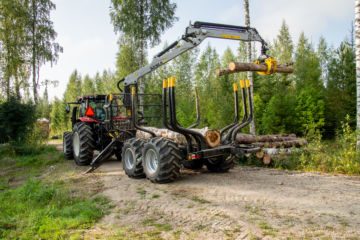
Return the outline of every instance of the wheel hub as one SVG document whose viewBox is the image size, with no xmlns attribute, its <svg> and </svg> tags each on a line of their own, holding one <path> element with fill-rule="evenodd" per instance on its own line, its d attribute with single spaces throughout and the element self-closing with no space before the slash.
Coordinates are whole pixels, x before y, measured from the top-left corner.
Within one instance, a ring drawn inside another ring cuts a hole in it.
<svg viewBox="0 0 360 240">
<path fill-rule="evenodd" d="M 78 132 L 75 132 L 73 135 L 73 148 L 74 154 L 77 158 L 79 156 L 80 150 L 80 138 Z"/>
<path fill-rule="evenodd" d="M 157 170 L 159 165 L 159 160 L 156 153 L 153 149 L 148 149 L 150 150 L 146 151 L 145 158 L 145 164 L 147 169 L 150 174 L 154 174 Z"/>
<path fill-rule="evenodd" d="M 135 165 L 135 154 L 133 150 L 129 148 L 128 147 L 125 151 L 124 157 L 125 165 L 127 169 L 133 169 Z"/>
</svg>

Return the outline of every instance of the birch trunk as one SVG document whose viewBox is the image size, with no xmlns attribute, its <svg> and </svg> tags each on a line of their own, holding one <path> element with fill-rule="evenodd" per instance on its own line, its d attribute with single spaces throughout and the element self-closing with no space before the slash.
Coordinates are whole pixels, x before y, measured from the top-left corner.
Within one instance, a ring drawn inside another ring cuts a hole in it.
<svg viewBox="0 0 360 240">
<path fill-rule="evenodd" d="M 245 25 L 246 27 L 250 27 L 250 17 L 249 4 L 249 0 L 244 0 L 244 7 Z M 253 86 L 253 72 L 248 72 L 247 74 L 247 78 L 249 79 L 251 84 L 250 88 L 250 92 L 252 99 L 254 99 Z M 247 61 L 250 63 L 252 60 L 252 51 L 251 42 L 247 42 Z M 250 124 L 250 133 L 252 134 L 256 134 L 255 121 L 254 115 Z M 254 113 L 254 105 L 252 105 L 252 110 Z"/>
<path fill-rule="evenodd" d="M 356 78 L 357 100 L 356 98 L 357 106 L 357 142 L 356 147 L 357 145 L 357 150 L 360 151 L 360 132 L 359 134 L 360 128 L 360 0 L 355 0 L 355 32 L 356 62 Z"/>
</svg>

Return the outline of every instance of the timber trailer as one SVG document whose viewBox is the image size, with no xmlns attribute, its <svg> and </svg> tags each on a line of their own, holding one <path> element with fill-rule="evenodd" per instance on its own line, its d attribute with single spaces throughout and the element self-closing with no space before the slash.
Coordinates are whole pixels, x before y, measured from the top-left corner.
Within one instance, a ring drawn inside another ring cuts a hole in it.
<svg viewBox="0 0 360 240">
<path fill-rule="evenodd" d="M 173 76 L 164 80 L 161 98 L 162 118 L 163 126 L 168 130 L 181 135 L 186 139 L 185 143 L 180 144 L 168 138 L 157 135 L 151 128 L 144 127 L 139 120 L 143 114 L 139 109 L 138 99 L 142 96 L 138 92 L 139 79 L 152 72 L 156 69 L 185 52 L 197 46 L 204 40 L 208 38 L 228 39 L 248 42 L 253 41 L 261 43 L 261 53 L 257 63 L 265 63 L 268 68 L 266 73 L 274 73 L 271 71 L 273 61 L 268 61 L 271 57 L 267 56 L 268 45 L 254 28 L 203 22 L 196 22 L 187 27 L 185 33 L 180 40 L 174 42 L 155 56 L 151 63 L 141 68 L 122 79 L 117 84 L 120 94 L 110 94 L 107 98 L 110 102 L 114 99 L 121 99 L 126 111 L 128 124 L 126 128 L 117 128 L 113 124 L 112 135 L 112 142 L 91 161 L 91 168 L 86 172 L 91 172 L 99 166 L 104 156 L 108 156 L 108 151 L 113 151 L 114 146 L 122 146 L 121 152 L 124 172 L 131 178 L 147 178 L 154 183 L 165 183 L 173 181 L 179 176 L 181 167 L 192 168 L 201 168 L 204 164 L 210 172 L 226 172 L 234 166 L 234 161 L 238 156 L 259 151 L 259 147 L 248 144 L 238 144 L 235 140 L 237 133 L 251 122 L 253 117 L 253 100 L 250 93 L 250 82 L 246 80 L 240 80 L 240 91 L 238 85 L 234 83 L 234 107 L 235 117 L 233 122 L 219 131 L 220 143 L 216 147 L 209 146 L 203 135 L 191 128 L 187 128 L 179 124 L 176 112 L 176 80 Z M 240 120 L 238 92 L 241 91 L 244 116 Z M 137 137 L 137 132 L 146 132 L 149 137 L 145 139 Z M 199 111 L 197 106 L 198 123 L 200 119 Z"/>
</svg>

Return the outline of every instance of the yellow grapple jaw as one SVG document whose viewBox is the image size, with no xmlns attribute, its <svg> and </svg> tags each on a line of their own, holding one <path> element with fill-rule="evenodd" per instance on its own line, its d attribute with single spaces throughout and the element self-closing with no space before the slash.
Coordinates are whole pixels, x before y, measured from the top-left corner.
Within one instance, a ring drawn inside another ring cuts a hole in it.
<svg viewBox="0 0 360 240">
<path fill-rule="evenodd" d="M 263 72 L 256 72 L 260 75 L 270 75 L 276 72 L 277 64 L 277 62 L 275 58 L 271 57 L 268 57 L 262 61 L 258 60 L 257 60 L 253 63 L 258 64 L 265 64 L 267 66 L 267 70 Z"/>
</svg>

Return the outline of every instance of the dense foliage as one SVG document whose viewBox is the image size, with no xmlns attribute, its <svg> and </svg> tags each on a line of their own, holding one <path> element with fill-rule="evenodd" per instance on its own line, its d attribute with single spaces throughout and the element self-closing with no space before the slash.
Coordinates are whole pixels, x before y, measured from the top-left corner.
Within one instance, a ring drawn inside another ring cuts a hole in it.
<svg viewBox="0 0 360 240">
<path fill-rule="evenodd" d="M 295 73 L 287 76 L 278 74 L 269 76 L 263 76 L 255 75 L 254 85 L 255 91 L 255 117 L 258 134 L 279 133 L 295 133 L 299 135 L 305 135 L 311 138 L 319 133 L 328 138 L 334 138 L 337 130 L 341 127 L 341 123 L 348 114 L 350 128 L 355 128 L 356 103 L 355 98 L 355 60 L 354 47 L 350 41 L 344 40 L 337 49 L 328 47 L 326 42 L 322 37 L 316 48 L 306 37 L 303 32 L 295 45 L 292 40 L 288 27 L 284 22 L 277 37 L 271 45 L 271 55 L 275 57 L 279 63 L 294 63 Z M 198 50 L 189 51 L 156 70 L 146 81 L 146 93 L 161 93 L 162 80 L 170 76 L 174 76 L 178 79 L 177 90 L 177 112 L 180 123 L 187 126 L 195 121 L 195 87 L 200 95 L 201 125 L 219 129 L 234 120 L 233 105 L 232 84 L 247 77 L 243 74 L 238 74 L 221 77 L 215 76 L 215 70 L 221 67 L 225 67 L 231 61 L 246 61 L 244 44 L 240 43 L 237 53 L 233 53 L 231 49 L 227 49 L 221 57 L 209 44 L 200 54 Z M 136 50 L 129 39 L 122 39 L 119 43 L 119 52 L 117 58 L 117 72 L 106 71 L 93 77 L 81 77 L 76 70 L 71 76 L 64 97 L 65 101 L 71 101 L 81 94 L 117 92 L 116 82 L 127 74 L 135 70 L 133 66 L 137 65 Z M 153 115 L 155 110 L 148 110 L 148 115 Z"/>
<path fill-rule="evenodd" d="M 39 78 L 39 71 L 41 66 L 48 62 L 52 63 L 56 61 L 60 52 L 62 52 L 62 48 L 59 44 L 55 42 L 57 35 L 53 27 L 53 23 L 50 19 L 50 12 L 55 9 L 55 5 L 49 0 L 2 0 L 0 3 L 0 93 L 8 99 L 14 94 L 19 98 L 23 97 L 30 98 L 30 88 L 32 88 L 32 95 L 36 104 L 38 101 L 38 90 L 40 85 Z M 31 85 L 29 80 L 30 76 L 32 76 Z"/>
<path fill-rule="evenodd" d="M 36 111 L 35 106 L 31 103 L 22 103 L 17 99 L 12 97 L 7 101 L 0 104 L 0 143 L 5 143 L 9 142 L 18 143 L 25 143 L 33 132 L 35 120 L 36 120 Z"/>
</svg>

